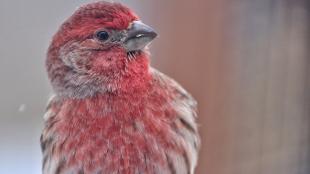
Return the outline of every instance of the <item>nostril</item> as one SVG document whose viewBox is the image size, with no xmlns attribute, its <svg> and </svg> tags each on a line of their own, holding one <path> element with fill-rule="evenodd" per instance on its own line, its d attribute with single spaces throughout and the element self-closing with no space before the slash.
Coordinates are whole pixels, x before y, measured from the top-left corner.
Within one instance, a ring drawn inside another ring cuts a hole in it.
<svg viewBox="0 0 310 174">
<path fill-rule="evenodd" d="M 144 34 L 138 34 L 134 37 L 139 38 L 144 36 Z"/>
</svg>

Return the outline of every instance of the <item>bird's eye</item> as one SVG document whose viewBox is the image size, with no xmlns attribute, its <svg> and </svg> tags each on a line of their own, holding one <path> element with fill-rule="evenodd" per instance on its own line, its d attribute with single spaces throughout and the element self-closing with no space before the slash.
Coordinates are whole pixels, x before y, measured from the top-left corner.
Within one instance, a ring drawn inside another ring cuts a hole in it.
<svg viewBox="0 0 310 174">
<path fill-rule="evenodd" d="M 105 41 L 109 39 L 109 33 L 106 31 L 98 31 L 95 36 L 96 36 L 97 39 L 101 41 Z"/>
</svg>

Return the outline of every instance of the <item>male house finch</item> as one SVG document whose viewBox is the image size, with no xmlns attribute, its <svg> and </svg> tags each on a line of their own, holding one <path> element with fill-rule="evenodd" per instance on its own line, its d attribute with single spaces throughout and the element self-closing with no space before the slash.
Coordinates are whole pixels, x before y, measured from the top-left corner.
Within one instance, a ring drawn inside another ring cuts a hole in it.
<svg viewBox="0 0 310 174">
<path fill-rule="evenodd" d="M 118 3 L 102 2 L 98 2 L 82 6 L 62 25 L 54 37 L 49 48 L 46 63 L 49 78 L 55 93 L 48 106 L 45 118 L 45 126 L 41 138 L 41 143 L 43 154 L 43 174 L 193 174 L 197 159 L 197 153 L 199 146 L 199 138 L 195 121 L 196 117 L 196 102 L 182 87 L 173 80 L 149 66 L 149 55 L 145 47 L 157 36 L 152 28 L 142 23 L 136 15 L 128 8 Z"/>
</svg>

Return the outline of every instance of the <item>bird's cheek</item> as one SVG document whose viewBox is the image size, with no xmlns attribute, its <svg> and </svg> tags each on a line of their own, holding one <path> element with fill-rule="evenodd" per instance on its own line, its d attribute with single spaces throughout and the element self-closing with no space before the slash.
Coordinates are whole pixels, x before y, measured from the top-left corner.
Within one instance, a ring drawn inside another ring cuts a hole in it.
<svg viewBox="0 0 310 174">
<path fill-rule="evenodd" d="M 97 73 L 107 75 L 115 75 L 113 74 L 118 73 L 121 71 L 125 68 L 125 56 L 127 56 L 127 55 L 121 47 L 115 46 L 109 49 L 105 50 L 96 51 L 92 51 L 91 56 L 89 56 L 91 70 L 93 73 Z"/>
<path fill-rule="evenodd" d="M 93 60 L 92 65 L 92 70 L 96 73 L 104 74 L 108 76 L 111 75 L 113 75 L 112 76 L 121 72 L 125 69 L 125 61 L 123 61 L 120 59 L 116 57 L 106 57 L 104 58 L 97 58 Z"/>
<path fill-rule="evenodd" d="M 92 71 L 96 73 L 103 74 L 107 75 L 115 73 L 117 70 L 114 59 L 111 57 L 97 57 L 92 60 Z"/>
<path fill-rule="evenodd" d="M 111 58 L 106 58 L 108 59 L 102 58 L 96 58 L 95 60 L 94 58 L 93 65 L 95 68 L 108 69 L 110 67 L 112 62 L 110 61 L 112 61 Z"/>
</svg>

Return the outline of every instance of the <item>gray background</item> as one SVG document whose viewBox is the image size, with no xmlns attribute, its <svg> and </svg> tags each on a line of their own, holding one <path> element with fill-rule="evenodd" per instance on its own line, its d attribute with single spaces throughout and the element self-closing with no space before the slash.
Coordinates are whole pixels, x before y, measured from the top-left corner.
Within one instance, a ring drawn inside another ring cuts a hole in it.
<svg viewBox="0 0 310 174">
<path fill-rule="evenodd" d="M 122 0 L 141 16 L 144 22 L 154 27 L 160 35 L 152 45 L 152 65 L 179 81 L 199 101 L 199 120 L 202 146 L 197 174 L 310 174 L 310 140 L 309 89 L 310 85 L 309 30 L 309 3 L 305 0 L 195 0 L 191 1 L 181 0 L 158 0 L 154 1 Z M 50 40 L 60 24 L 81 4 L 92 1 L 72 0 L 61 1 L 31 0 L 0 0 L 0 154 L 0 174 L 41 174 L 41 156 L 39 144 L 39 138 L 43 123 L 42 117 L 47 100 L 52 92 L 47 79 L 44 65 L 46 50 Z"/>
</svg>

